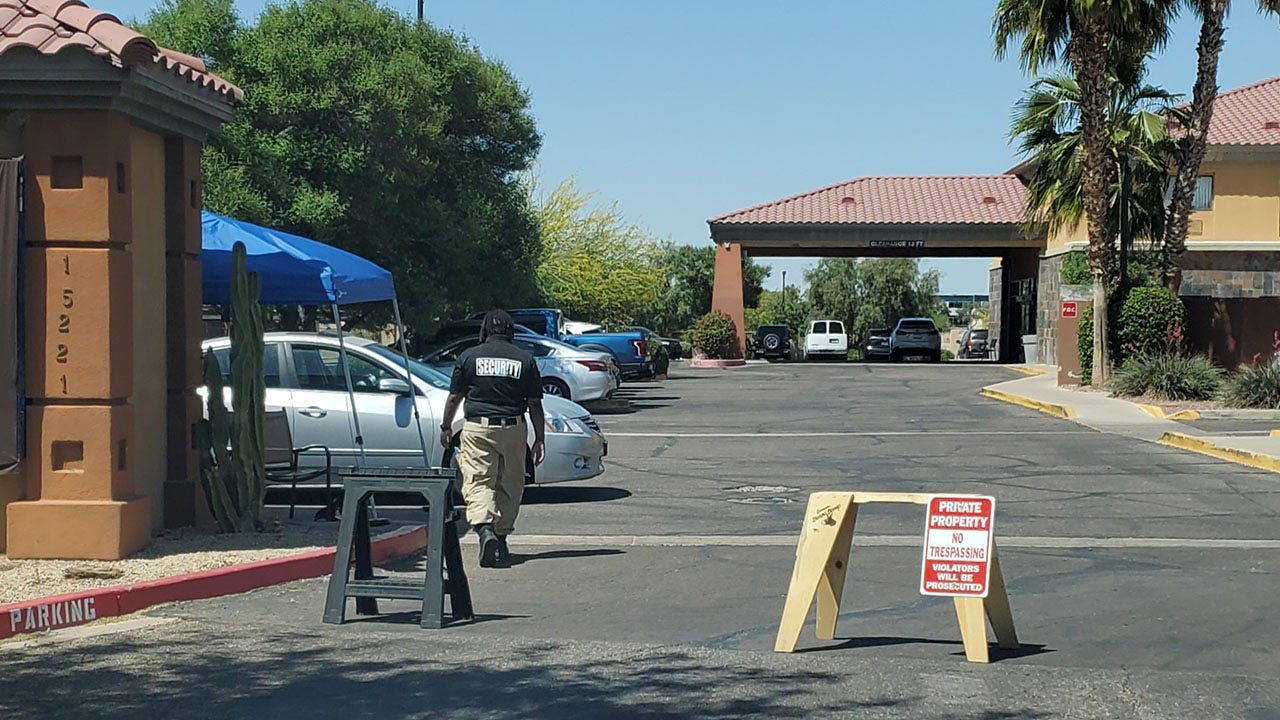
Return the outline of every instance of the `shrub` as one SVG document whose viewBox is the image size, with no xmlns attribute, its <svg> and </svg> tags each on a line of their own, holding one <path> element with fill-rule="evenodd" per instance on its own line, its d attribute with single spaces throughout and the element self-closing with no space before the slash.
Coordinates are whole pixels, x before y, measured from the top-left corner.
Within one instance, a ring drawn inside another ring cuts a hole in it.
<svg viewBox="0 0 1280 720">
<path fill-rule="evenodd" d="M 1128 271 L 1129 287 L 1136 287 L 1158 285 L 1158 270 L 1162 265 L 1159 251 L 1135 251 L 1130 252 Z M 1093 280 L 1086 253 L 1074 250 L 1064 256 L 1060 274 L 1062 283 L 1069 285 L 1092 285 Z"/>
<path fill-rule="evenodd" d="M 670 352 L 665 344 L 655 337 L 650 339 L 650 342 L 653 346 L 653 353 L 654 371 L 655 375 L 667 375 L 669 371 L 670 361 Z"/>
<path fill-rule="evenodd" d="M 1228 378 L 1221 397 L 1223 404 L 1231 407 L 1248 408 L 1263 408 L 1280 409 L 1280 366 L 1269 364 L 1243 368 Z"/>
<path fill-rule="evenodd" d="M 1109 389 L 1119 395 L 1132 396 L 1148 395 L 1167 400 L 1205 400 L 1214 397 L 1222 386 L 1222 370 L 1213 365 L 1207 357 L 1200 355 L 1184 355 L 1167 350 L 1139 353 L 1129 358 L 1112 376 Z"/>
<path fill-rule="evenodd" d="M 1078 325 L 1077 350 L 1081 369 L 1080 386 L 1091 385 L 1093 353 L 1093 310 L 1091 305 L 1085 312 Z"/>
<path fill-rule="evenodd" d="M 941 353 L 941 361 L 951 361 L 955 359 L 955 353 L 949 350 L 944 349 Z"/>
<path fill-rule="evenodd" d="M 1163 287 L 1148 286 L 1133 288 L 1123 301 L 1114 331 L 1121 357 L 1150 353 L 1163 349 L 1174 351 L 1180 349 L 1172 346 L 1171 338 L 1177 335 L 1185 317 L 1185 306 L 1181 300 Z"/>
<path fill-rule="evenodd" d="M 691 342 L 695 350 L 699 351 L 708 358 L 717 359 L 725 357 L 736 340 L 736 330 L 732 321 L 727 315 L 719 311 L 713 311 L 699 318 L 690 334 Z"/>
<path fill-rule="evenodd" d="M 1064 257 L 1061 272 L 1061 280 L 1063 284 L 1072 285 L 1092 285 L 1092 276 L 1089 268 L 1086 254 L 1079 251 L 1067 253 Z"/>
</svg>

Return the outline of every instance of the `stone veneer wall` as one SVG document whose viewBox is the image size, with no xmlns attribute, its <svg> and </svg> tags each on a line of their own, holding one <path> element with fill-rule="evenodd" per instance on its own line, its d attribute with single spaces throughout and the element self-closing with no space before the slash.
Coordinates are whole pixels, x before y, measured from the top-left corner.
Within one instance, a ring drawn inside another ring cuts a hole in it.
<svg viewBox="0 0 1280 720">
<path fill-rule="evenodd" d="M 1040 259 L 1037 293 L 1037 319 L 1038 351 L 1041 364 L 1058 365 L 1058 315 L 1061 299 L 1061 272 L 1065 255 L 1061 254 Z"/>
<path fill-rule="evenodd" d="M 989 283 L 988 324 L 990 342 L 996 343 L 997 352 L 1003 344 L 1000 336 L 1002 309 L 1002 288 L 1003 266 L 997 266 L 990 269 L 989 274 Z"/>
<path fill-rule="evenodd" d="M 1188 252 L 1184 257 L 1184 276 L 1180 294 L 1184 296 L 1220 298 L 1252 298 L 1280 296 L 1280 252 L 1215 251 L 1211 252 Z"/>
</svg>

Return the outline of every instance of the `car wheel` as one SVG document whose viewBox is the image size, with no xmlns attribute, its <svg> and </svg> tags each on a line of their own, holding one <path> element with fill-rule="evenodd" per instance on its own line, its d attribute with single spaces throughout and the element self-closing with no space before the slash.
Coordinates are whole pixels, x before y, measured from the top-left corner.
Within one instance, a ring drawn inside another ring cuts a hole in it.
<svg viewBox="0 0 1280 720">
<path fill-rule="evenodd" d="M 571 401 L 570 391 L 567 385 L 562 381 L 556 378 L 542 378 L 542 394 L 564 398 Z"/>
<path fill-rule="evenodd" d="M 891 351 L 889 358 L 890 362 L 894 362 L 894 363 L 902 361 L 902 357 L 899 351 L 893 350 L 895 351 Z"/>
<path fill-rule="evenodd" d="M 768 333 L 763 339 L 762 344 L 765 349 L 771 352 L 777 351 L 781 344 L 781 337 L 776 333 Z"/>
</svg>

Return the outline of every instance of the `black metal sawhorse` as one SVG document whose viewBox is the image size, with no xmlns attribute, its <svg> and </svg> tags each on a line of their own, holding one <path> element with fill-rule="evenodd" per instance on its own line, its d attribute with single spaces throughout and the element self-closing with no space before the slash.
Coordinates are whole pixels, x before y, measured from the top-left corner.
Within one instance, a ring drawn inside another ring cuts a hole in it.
<svg viewBox="0 0 1280 720">
<path fill-rule="evenodd" d="M 324 623 L 341 624 L 345 618 L 347 598 L 356 597 L 356 612 L 360 615 L 379 614 L 376 598 L 422 600 L 421 627 L 440 628 L 444 626 L 444 601 L 446 593 L 450 599 L 451 621 L 471 620 L 474 616 L 470 593 L 463 566 L 457 531 L 457 518 L 451 502 L 456 471 L 442 468 L 360 468 L 342 471 L 344 490 L 341 520 L 336 548 L 334 572 L 330 579 L 323 618 Z M 424 582 L 377 577 L 373 573 L 368 512 L 369 500 L 373 492 L 418 493 L 426 499 L 428 506 L 427 544 Z M 354 577 L 349 577 L 354 553 Z"/>
</svg>

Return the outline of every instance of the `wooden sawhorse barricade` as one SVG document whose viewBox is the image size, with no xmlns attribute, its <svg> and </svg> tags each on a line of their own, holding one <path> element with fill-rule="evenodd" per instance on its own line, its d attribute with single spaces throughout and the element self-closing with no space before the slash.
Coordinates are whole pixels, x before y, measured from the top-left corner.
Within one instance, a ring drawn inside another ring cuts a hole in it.
<svg viewBox="0 0 1280 720">
<path fill-rule="evenodd" d="M 376 598 L 418 600 L 422 601 L 421 628 L 440 628 L 444 626 L 444 597 L 450 596 L 451 621 L 473 620 L 471 596 L 464 570 L 457 532 L 457 515 L 450 501 L 456 472 L 448 469 L 424 468 L 360 468 L 342 472 L 344 494 L 334 570 L 329 583 L 323 619 L 325 623 L 340 624 L 344 621 L 347 598 L 355 597 L 357 615 L 379 614 Z M 425 580 L 421 582 L 374 576 L 372 564 L 368 506 L 373 492 L 419 493 L 427 500 L 428 514 Z M 349 577 L 353 551 L 355 563 L 354 578 Z"/>
<path fill-rule="evenodd" d="M 901 503 L 927 505 L 931 495 L 923 493 L 845 492 L 819 492 L 810 495 L 796 554 L 796 560 L 775 645 L 775 652 L 793 652 L 816 594 L 817 600 L 816 637 L 823 640 L 833 640 L 841 603 L 859 505 L 875 503 Z M 990 622 L 1000 648 L 1017 649 L 1019 644 L 994 542 L 991 546 L 989 588 L 987 597 L 953 597 L 967 660 L 984 664 L 989 661 L 986 621 Z"/>
</svg>

